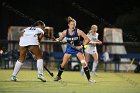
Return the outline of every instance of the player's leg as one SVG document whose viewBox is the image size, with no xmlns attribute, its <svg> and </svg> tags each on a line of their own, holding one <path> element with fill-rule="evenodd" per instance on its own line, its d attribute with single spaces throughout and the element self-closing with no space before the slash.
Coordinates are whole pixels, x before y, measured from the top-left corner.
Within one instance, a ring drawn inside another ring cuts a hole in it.
<svg viewBox="0 0 140 93">
<path fill-rule="evenodd" d="M 82 65 L 84 69 L 85 74 L 89 82 L 95 83 L 96 82 L 92 80 L 90 76 L 90 73 L 87 63 L 84 58 L 83 54 L 80 52 L 76 54 L 78 55 L 77 56 L 79 60 L 80 60 Z"/>
<path fill-rule="evenodd" d="M 96 75 L 96 70 L 98 63 L 98 53 L 96 52 L 91 56 L 95 59 L 94 60 L 92 68 L 93 75 L 95 75 L 96 77 L 97 73 Z"/>
<path fill-rule="evenodd" d="M 87 62 L 87 66 L 90 58 L 90 54 L 89 53 L 85 53 L 85 61 Z M 84 70 L 82 65 L 81 70 L 81 74 L 83 77 L 84 74 Z"/>
<path fill-rule="evenodd" d="M 63 74 L 65 64 L 67 64 L 69 59 L 71 56 L 71 54 L 67 54 L 65 53 L 64 55 L 62 64 L 59 66 L 58 73 L 56 77 L 55 79 L 54 77 L 54 81 L 59 81 L 61 78 L 62 72 Z"/>
<path fill-rule="evenodd" d="M 37 46 L 30 46 L 29 49 L 35 56 L 35 57 L 37 61 L 38 77 L 38 79 L 39 79 L 44 82 L 46 82 L 46 81 L 43 75 L 43 55 L 41 51 L 39 46 L 35 45 Z"/>
<path fill-rule="evenodd" d="M 20 54 L 19 58 L 16 63 L 14 69 L 11 79 L 12 81 L 16 81 L 17 80 L 16 76 L 18 73 L 21 67 L 22 66 L 25 59 L 28 48 L 26 47 L 21 47 L 20 45 L 20 49 L 18 50 L 20 50 Z"/>
</svg>

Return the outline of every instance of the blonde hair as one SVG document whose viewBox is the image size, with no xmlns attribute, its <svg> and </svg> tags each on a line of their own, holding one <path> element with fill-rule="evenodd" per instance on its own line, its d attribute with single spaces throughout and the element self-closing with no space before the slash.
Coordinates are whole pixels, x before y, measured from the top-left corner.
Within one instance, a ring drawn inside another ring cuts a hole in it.
<svg viewBox="0 0 140 93">
<path fill-rule="evenodd" d="M 92 28 L 98 29 L 98 26 L 96 25 L 92 25 L 90 30 L 89 30 L 88 34 L 92 33 Z M 97 30 L 96 31 L 97 33 Z"/>
<path fill-rule="evenodd" d="M 97 25 L 93 25 L 92 24 L 91 29 L 94 28 L 98 29 Z"/>
<path fill-rule="evenodd" d="M 67 19 L 68 25 L 70 22 L 74 22 L 76 26 L 76 20 L 69 16 Z"/>
</svg>

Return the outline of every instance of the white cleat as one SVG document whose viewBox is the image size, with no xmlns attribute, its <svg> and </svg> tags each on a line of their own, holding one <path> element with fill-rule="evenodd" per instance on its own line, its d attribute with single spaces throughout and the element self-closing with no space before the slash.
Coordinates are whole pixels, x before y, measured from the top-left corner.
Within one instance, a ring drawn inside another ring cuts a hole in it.
<svg viewBox="0 0 140 93">
<path fill-rule="evenodd" d="M 12 75 L 11 77 L 11 81 L 17 81 L 19 79 L 15 78 L 17 77 Z"/>
<path fill-rule="evenodd" d="M 38 75 L 38 80 L 39 78 L 42 82 L 46 82 L 46 81 L 43 75 L 41 74 Z"/>
<path fill-rule="evenodd" d="M 96 80 L 89 79 L 88 81 L 91 83 L 96 83 Z"/>
<path fill-rule="evenodd" d="M 61 77 L 57 76 L 54 78 L 54 81 L 58 81 L 61 80 Z"/>
</svg>

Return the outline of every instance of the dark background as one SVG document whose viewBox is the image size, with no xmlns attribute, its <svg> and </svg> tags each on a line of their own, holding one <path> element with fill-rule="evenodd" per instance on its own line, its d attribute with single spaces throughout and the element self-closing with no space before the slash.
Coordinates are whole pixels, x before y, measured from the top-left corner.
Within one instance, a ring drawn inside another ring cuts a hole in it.
<svg viewBox="0 0 140 93">
<path fill-rule="evenodd" d="M 67 24 L 66 19 L 69 16 L 73 17 L 77 22 L 77 28 L 83 30 L 86 34 L 90 28 L 91 24 L 97 24 L 99 28 L 98 32 L 100 35 L 99 39 L 102 39 L 103 29 L 105 27 L 115 27 L 122 28 L 124 33 L 124 41 L 126 41 L 139 42 L 140 40 L 140 5 L 139 0 L 3 0 L 1 2 L 0 27 L 0 39 L 7 39 L 7 31 L 9 26 L 28 26 L 30 25 L 34 22 L 29 20 L 32 18 L 36 20 L 41 20 L 45 22 L 47 26 L 51 26 L 54 27 L 55 34 L 67 28 Z M 19 13 L 9 9 L 5 6 L 8 4 L 11 6 L 26 15 L 23 16 L 19 15 Z M 83 8 L 83 9 L 79 8 L 79 6 Z M 6 2 L 7 4 L 4 3 Z"/>
</svg>

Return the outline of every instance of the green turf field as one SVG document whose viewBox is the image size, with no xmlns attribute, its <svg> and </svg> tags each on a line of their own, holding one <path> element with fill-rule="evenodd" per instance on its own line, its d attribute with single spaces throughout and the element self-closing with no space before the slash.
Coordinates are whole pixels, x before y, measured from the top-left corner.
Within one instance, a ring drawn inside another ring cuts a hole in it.
<svg viewBox="0 0 140 93">
<path fill-rule="evenodd" d="M 22 69 L 18 75 L 18 79 L 20 79 L 20 81 L 18 82 L 14 82 L 10 81 L 10 77 L 13 70 L 0 70 L 0 93 L 140 93 L 140 74 L 130 73 L 120 73 L 102 72 L 98 72 L 98 77 L 95 77 L 91 76 L 98 82 L 94 84 L 88 83 L 85 76 L 81 77 L 81 76 L 80 72 L 73 72 L 65 71 L 63 74 L 62 79 L 63 77 L 62 81 L 56 82 L 53 81 L 53 78 L 48 75 L 46 71 L 44 72 L 47 80 L 47 82 L 41 82 L 41 81 L 37 79 L 37 71 L 33 70 L 24 70 Z M 57 71 L 53 71 L 56 76 Z M 92 76 L 92 73 L 91 74 Z"/>
</svg>

